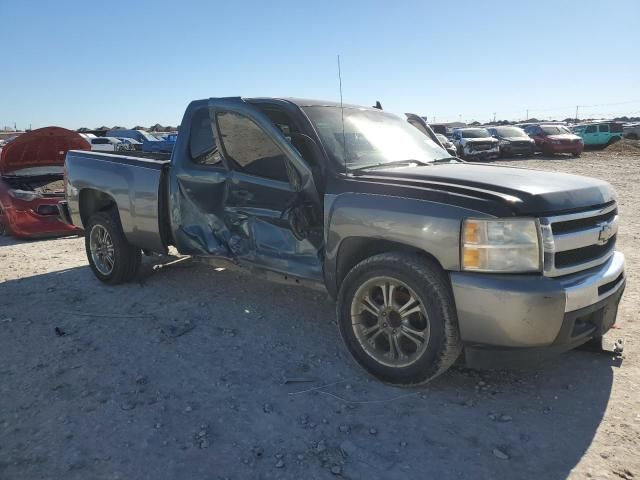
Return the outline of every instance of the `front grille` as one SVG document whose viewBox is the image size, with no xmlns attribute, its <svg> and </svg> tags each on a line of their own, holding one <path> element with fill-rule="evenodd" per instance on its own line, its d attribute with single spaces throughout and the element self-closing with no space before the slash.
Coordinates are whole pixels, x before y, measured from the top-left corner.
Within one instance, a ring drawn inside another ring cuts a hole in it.
<svg viewBox="0 0 640 480">
<path fill-rule="evenodd" d="M 569 267 L 573 265 L 588 262 L 601 257 L 605 255 L 615 248 L 615 244 L 616 236 L 612 236 L 605 245 L 591 245 L 584 247 L 555 253 L 555 268 L 562 268 Z"/>
<path fill-rule="evenodd" d="M 470 148 L 476 150 L 486 150 L 491 148 L 493 144 L 489 143 L 472 143 L 474 144 L 470 144 Z"/>
<path fill-rule="evenodd" d="M 595 227 L 600 222 L 611 222 L 617 214 L 617 209 L 614 209 L 608 212 L 590 217 L 574 219 L 562 222 L 562 221 L 552 224 L 552 233 L 557 234 L 582 230 Z"/>
<path fill-rule="evenodd" d="M 614 254 L 616 243 L 618 216 L 616 202 L 611 202 L 586 211 L 539 219 L 544 231 L 546 228 L 544 264 L 545 274 L 549 276 L 558 276 L 567 275 L 598 266 L 607 261 Z"/>
</svg>

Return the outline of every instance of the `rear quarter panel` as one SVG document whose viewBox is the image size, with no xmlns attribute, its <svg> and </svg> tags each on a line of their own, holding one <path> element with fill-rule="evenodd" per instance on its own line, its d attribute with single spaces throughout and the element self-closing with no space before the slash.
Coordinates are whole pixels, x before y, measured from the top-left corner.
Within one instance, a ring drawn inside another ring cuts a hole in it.
<svg viewBox="0 0 640 480">
<path fill-rule="evenodd" d="M 99 191 L 111 198 L 117 207 L 123 231 L 130 244 L 159 253 L 165 250 L 160 233 L 159 206 L 159 192 L 163 163 L 151 160 L 87 152 L 75 152 L 68 153 L 65 164 L 67 177 L 66 195 L 72 220 L 75 225 L 86 227 L 85 223 L 88 219 L 81 216 L 81 203 L 83 196 Z"/>
</svg>

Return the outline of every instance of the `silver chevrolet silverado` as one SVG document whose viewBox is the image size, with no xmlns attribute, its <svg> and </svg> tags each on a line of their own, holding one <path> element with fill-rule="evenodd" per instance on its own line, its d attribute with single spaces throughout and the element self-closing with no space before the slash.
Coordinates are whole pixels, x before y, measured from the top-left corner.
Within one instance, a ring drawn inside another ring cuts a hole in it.
<svg viewBox="0 0 640 480">
<path fill-rule="evenodd" d="M 166 253 L 171 245 L 181 253 L 204 259 L 228 262 L 278 281 L 324 287 L 337 303 L 338 325 L 345 344 L 359 364 L 383 381 L 401 384 L 425 383 L 447 369 L 462 355 L 471 365 L 529 362 L 600 339 L 614 324 L 625 282 L 623 254 L 615 250 L 618 217 L 614 190 L 606 182 L 578 176 L 498 166 L 469 164 L 449 155 L 423 121 L 416 114 L 404 119 L 378 109 L 299 99 L 223 98 L 191 102 L 186 111 L 170 162 L 80 151 L 69 152 L 66 158 L 66 201 L 59 206 L 62 217 L 85 230 L 87 259 L 97 279 L 112 285 L 134 279 L 143 254 Z"/>
</svg>

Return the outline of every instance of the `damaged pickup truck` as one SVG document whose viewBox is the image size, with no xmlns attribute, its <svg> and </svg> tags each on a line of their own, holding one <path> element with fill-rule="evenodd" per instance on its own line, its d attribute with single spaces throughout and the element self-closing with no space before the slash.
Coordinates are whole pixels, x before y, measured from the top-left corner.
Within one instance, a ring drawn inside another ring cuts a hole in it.
<svg viewBox="0 0 640 480">
<path fill-rule="evenodd" d="M 407 121 L 378 109 L 309 100 L 221 98 L 191 102 L 186 111 L 170 162 L 166 162 L 90 152 L 69 152 L 66 159 L 66 201 L 59 206 L 62 217 L 85 230 L 87 256 L 94 274 L 105 283 L 115 284 L 134 279 L 143 253 L 165 253 L 172 244 L 180 253 L 208 259 L 222 259 L 283 282 L 321 286 L 336 300 L 339 329 L 348 348 L 358 362 L 381 381 L 414 385 L 430 380 L 450 367 L 463 352 L 467 363 L 534 361 L 598 339 L 613 326 L 625 284 L 623 253 L 616 251 L 617 209 L 614 191 L 606 182 L 578 176 L 489 165 L 469 164 L 451 156 L 419 128 L 415 114 Z"/>
</svg>

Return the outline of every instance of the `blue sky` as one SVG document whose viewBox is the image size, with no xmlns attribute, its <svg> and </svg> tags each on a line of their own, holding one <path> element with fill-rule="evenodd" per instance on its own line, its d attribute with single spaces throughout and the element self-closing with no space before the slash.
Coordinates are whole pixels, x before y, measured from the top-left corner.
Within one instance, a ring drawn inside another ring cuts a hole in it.
<svg viewBox="0 0 640 480">
<path fill-rule="evenodd" d="M 107 2 L 0 0 L 0 126 L 17 124 L 18 128 L 58 125 L 70 128 L 159 123 L 177 125 L 188 101 L 198 98 L 225 96 L 291 96 L 330 99 L 339 99 L 336 54 L 341 54 L 344 102 L 370 105 L 379 99 L 385 109 L 397 113 L 412 111 L 440 121 L 465 120 L 489 121 L 495 111 L 497 118 L 521 119 L 528 116 L 565 118 L 573 115 L 578 104 L 585 115 L 640 114 L 640 4 L 639 0 L 522 1 L 325 1 L 319 2 L 263 1 L 111 1 Z"/>
</svg>

